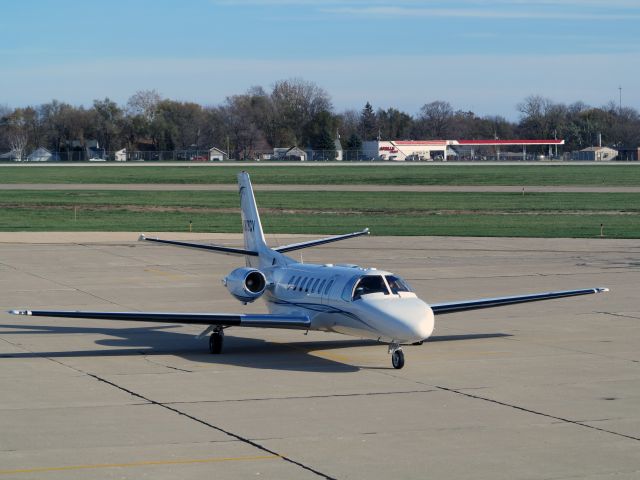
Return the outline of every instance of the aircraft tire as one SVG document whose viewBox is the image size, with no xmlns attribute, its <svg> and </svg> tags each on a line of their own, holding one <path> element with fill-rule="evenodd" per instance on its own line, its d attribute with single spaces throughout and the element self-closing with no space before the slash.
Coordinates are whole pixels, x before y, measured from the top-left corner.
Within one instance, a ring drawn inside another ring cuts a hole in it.
<svg viewBox="0 0 640 480">
<path fill-rule="evenodd" d="M 222 351 L 224 340 L 224 332 L 215 332 L 210 335 L 209 344 L 209 349 L 211 354 L 220 354 Z"/>
<path fill-rule="evenodd" d="M 402 369 L 404 365 L 405 361 L 404 358 L 404 354 L 402 350 L 398 349 L 399 350 L 395 350 L 392 354 L 392 364 L 395 369 Z"/>
</svg>

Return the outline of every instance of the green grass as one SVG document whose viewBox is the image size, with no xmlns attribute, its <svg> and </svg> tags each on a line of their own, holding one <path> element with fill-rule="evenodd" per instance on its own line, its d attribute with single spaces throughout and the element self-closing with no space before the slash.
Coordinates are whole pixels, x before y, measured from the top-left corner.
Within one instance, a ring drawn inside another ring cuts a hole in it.
<svg viewBox="0 0 640 480">
<path fill-rule="evenodd" d="M 365 164 L 336 166 L 254 166 L 240 163 L 234 166 L 204 165 L 162 166 L 136 165 L 132 166 L 48 166 L 4 166 L 0 168 L 0 183 L 89 183 L 112 184 L 146 183 L 153 184 L 171 183 L 184 184 L 231 184 L 236 182 L 236 174 L 242 169 L 250 171 L 254 184 L 322 184 L 345 185 L 359 184 L 376 185 L 506 185 L 529 186 L 575 185 L 590 186 L 640 186 L 640 164 L 580 165 L 553 164 L 533 165 L 464 165 L 442 164 L 398 165 Z"/>
<path fill-rule="evenodd" d="M 258 204 L 261 209 L 357 212 L 381 212 L 386 214 L 416 211 L 425 212 L 472 211 L 519 212 L 596 212 L 601 211 L 640 212 L 640 194 L 632 193 L 528 193 L 524 195 L 520 193 L 414 192 L 336 192 L 332 191 L 282 192 L 265 191 L 255 193 Z M 32 206 L 100 208 L 113 207 L 136 207 L 145 208 L 164 207 L 178 209 L 239 209 L 238 194 L 233 192 L 182 191 L 76 191 L 0 190 L 0 207 L 7 208 Z"/>
<path fill-rule="evenodd" d="M 375 235 L 427 235 L 553 237 L 597 237 L 600 232 L 600 224 L 604 224 L 606 236 L 612 238 L 640 238 L 640 195 L 625 193 L 532 193 L 523 195 L 516 193 L 422 193 L 400 192 L 311 192 L 257 192 L 257 200 L 263 211 L 263 223 L 267 233 L 306 233 L 323 235 L 349 232 L 369 226 Z M 0 191 L 0 231 L 188 231 L 190 220 L 195 232 L 240 232 L 238 197 L 235 192 L 211 192 L 189 191 L 167 192 L 133 191 Z"/>
</svg>

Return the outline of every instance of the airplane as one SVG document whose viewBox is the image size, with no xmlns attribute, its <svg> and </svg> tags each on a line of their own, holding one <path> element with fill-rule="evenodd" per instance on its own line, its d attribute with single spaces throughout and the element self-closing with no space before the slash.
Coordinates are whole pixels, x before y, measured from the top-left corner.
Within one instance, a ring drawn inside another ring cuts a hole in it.
<svg viewBox="0 0 640 480">
<path fill-rule="evenodd" d="M 158 244 L 179 246 L 244 257 L 246 265 L 230 272 L 222 281 L 230 294 L 245 305 L 263 298 L 270 313 L 264 314 L 140 312 L 59 311 L 43 310 L 13 310 L 8 313 L 19 315 L 205 325 L 206 329 L 196 338 L 203 338 L 209 334 L 209 349 L 211 354 L 221 354 L 223 347 L 225 329 L 231 327 L 257 327 L 332 332 L 374 340 L 387 345 L 394 369 L 402 369 L 405 363 L 402 345 L 420 344 L 430 337 L 434 329 L 434 316 L 458 312 L 605 292 L 609 289 L 599 287 L 429 304 L 419 298 L 404 279 L 391 272 L 349 264 L 306 264 L 297 261 L 284 254 L 294 251 L 370 234 L 368 229 L 346 234 L 270 248 L 266 242 L 249 174 L 243 171 L 237 175 L 238 181 L 244 242 L 244 249 L 212 244 L 201 244 L 140 236 L 139 240 Z"/>
</svg>

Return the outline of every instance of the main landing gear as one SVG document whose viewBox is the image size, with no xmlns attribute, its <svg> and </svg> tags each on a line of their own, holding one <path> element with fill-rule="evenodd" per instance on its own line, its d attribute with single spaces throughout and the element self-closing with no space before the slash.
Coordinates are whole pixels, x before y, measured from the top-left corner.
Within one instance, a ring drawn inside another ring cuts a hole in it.
<svg viewBox="0 0 640 480">
<path fill-rule="evenodd" d="M 211 354 L 220 354 L 222 351 L 224 340 L 224 332 L 223 327 L 216 327 L 211 334 L 209 340 L 209 350 Z"/>
<path fill-rule="evenodd" d="M 389 353 L 391 353 L 392 364 L 395 369 L 402 369 L 405 362 L 404 358 L 404 354 L 399 344 L 389 344 Z"/>
</svg>

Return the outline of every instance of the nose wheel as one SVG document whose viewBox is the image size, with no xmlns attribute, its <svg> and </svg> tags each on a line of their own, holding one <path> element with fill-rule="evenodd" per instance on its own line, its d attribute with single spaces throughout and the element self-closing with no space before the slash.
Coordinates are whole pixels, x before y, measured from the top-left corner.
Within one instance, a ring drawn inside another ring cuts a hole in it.
<svg viewBox="0 0 640 480">
<path fill-rule="evenodd" d="M 220 327 L 214 330 L 210 336 L 209 341 L 209 349 L 211 354 L 220 354 L 222 351 L 224 340 L 224 330 Z"/>
<path fill-rule="evenodd" d="M 389 351 L 391 354 L 392 366 L 396 369 L 402 369 L 405 363 L 404 354 L 400 346 L 396 344 L 391 344 L 389 347 Z"/>
</svg>

